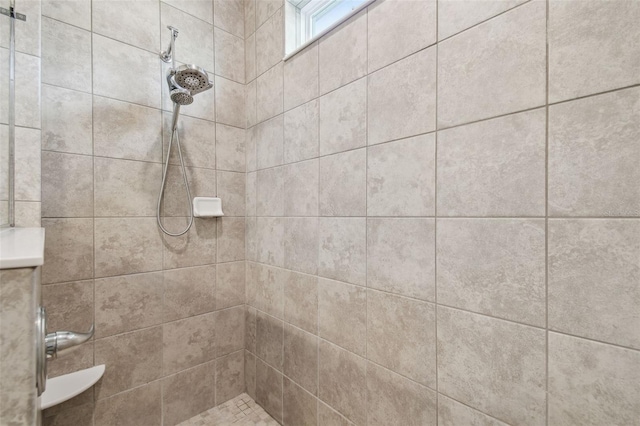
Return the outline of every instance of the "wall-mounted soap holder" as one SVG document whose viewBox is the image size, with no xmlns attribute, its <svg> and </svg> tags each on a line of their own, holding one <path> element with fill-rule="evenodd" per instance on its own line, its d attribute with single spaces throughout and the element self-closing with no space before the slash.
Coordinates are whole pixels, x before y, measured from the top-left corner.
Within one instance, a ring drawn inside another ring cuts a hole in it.
<svg viewBox="0 0 640 426">
<path fill-rule="evenodd" d="M 201 218 L 209 218 L 225 216 L 222 210 L 221 199 L 212 197 L 195 197 L 193 200 L 193 209 L 194 217 Z"/>
</svg>

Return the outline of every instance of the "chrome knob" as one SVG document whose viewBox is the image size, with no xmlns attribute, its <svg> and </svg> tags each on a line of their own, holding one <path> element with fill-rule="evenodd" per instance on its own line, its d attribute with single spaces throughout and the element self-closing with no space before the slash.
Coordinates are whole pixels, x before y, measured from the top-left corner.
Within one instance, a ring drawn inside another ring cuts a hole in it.
<svg viewBox="0 0 640 426">
<path fill-rule="evenodd" d="M 93 324 L 87 333 L 64 331 L 60 331 L 47 334 L 45 338 L 45 346 L 47 359 L 55 359 L 59 353 L 65 350 L 76 346 L 86 342 L 94 335 L 94 326 Z"/>
</svg>

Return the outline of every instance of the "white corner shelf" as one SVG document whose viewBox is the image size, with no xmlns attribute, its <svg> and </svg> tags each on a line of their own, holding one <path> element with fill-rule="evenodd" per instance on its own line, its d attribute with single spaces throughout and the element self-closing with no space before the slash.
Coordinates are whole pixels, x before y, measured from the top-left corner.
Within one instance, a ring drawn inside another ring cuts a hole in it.
<svg viewBox="0 0 640 426">
<path fill-rule="evenodd" d="M 53 378 L 47 380 L 45 392 L 40 396 L 40 408 L 43 410 L 68 400 L 78 395 L 93 386 L 102 376 L 105 370 L 105 365 L 99 365 L 91 368 L 78 371 Z"/>
</svg>

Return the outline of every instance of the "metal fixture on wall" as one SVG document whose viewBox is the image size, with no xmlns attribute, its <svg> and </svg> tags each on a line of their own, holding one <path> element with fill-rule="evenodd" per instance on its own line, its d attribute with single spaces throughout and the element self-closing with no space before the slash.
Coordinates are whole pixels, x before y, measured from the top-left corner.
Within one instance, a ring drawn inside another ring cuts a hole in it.
<svg viewBox="0 0 640 426">
<path fill-rule="evenodd" d="M 169 26 L 167 27 L 171 32 L 171 37 L 169 47 L 159 54 L 161 60 L 167 63 L 171 62 L 171 67 L 167 73 L 167 82 L 169 86 L 170 96 L 173 103 L 173 115 L 171 129 L 171 137 L 168 145 L 160 191 L 158 198 L 156 215 L 158 224 L 162 232 L 170 236 L 180 236 L 185 234 L 192 226 L 194 218 L 192 201 L 177 128 L 181 105 L 190 105 L 193 101 L 193 96 L 210 89 L 214 86 L 209 80 L 207 72 L 201 67 L 194 65 L 183 65 L 176 68 L 175 63 L 175 41 L 179 32 L 175 27 Z M 187 199 L 187 203 L 189 210 L 189 223 L 185 229 L 176 233 L 170 232 L 164 228 L 160 216 L 171 152 L 174 139 L 176 143 Z"/>
</svg>

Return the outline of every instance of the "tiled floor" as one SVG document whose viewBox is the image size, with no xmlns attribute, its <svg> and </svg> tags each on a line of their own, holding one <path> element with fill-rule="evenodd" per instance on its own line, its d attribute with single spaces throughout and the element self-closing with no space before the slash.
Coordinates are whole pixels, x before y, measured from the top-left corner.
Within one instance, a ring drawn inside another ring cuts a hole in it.
<svg viewBox="0 0 640 426">
<path fill-rule="evenodd" d="M 279 423 L 275 420 L 247 394 L 243 394 L 205 412 L 201 413 L 182 423 L 177 426 L 226 426 L 230 425 L 237 426 L 279 426 Z"/>
</svg>

